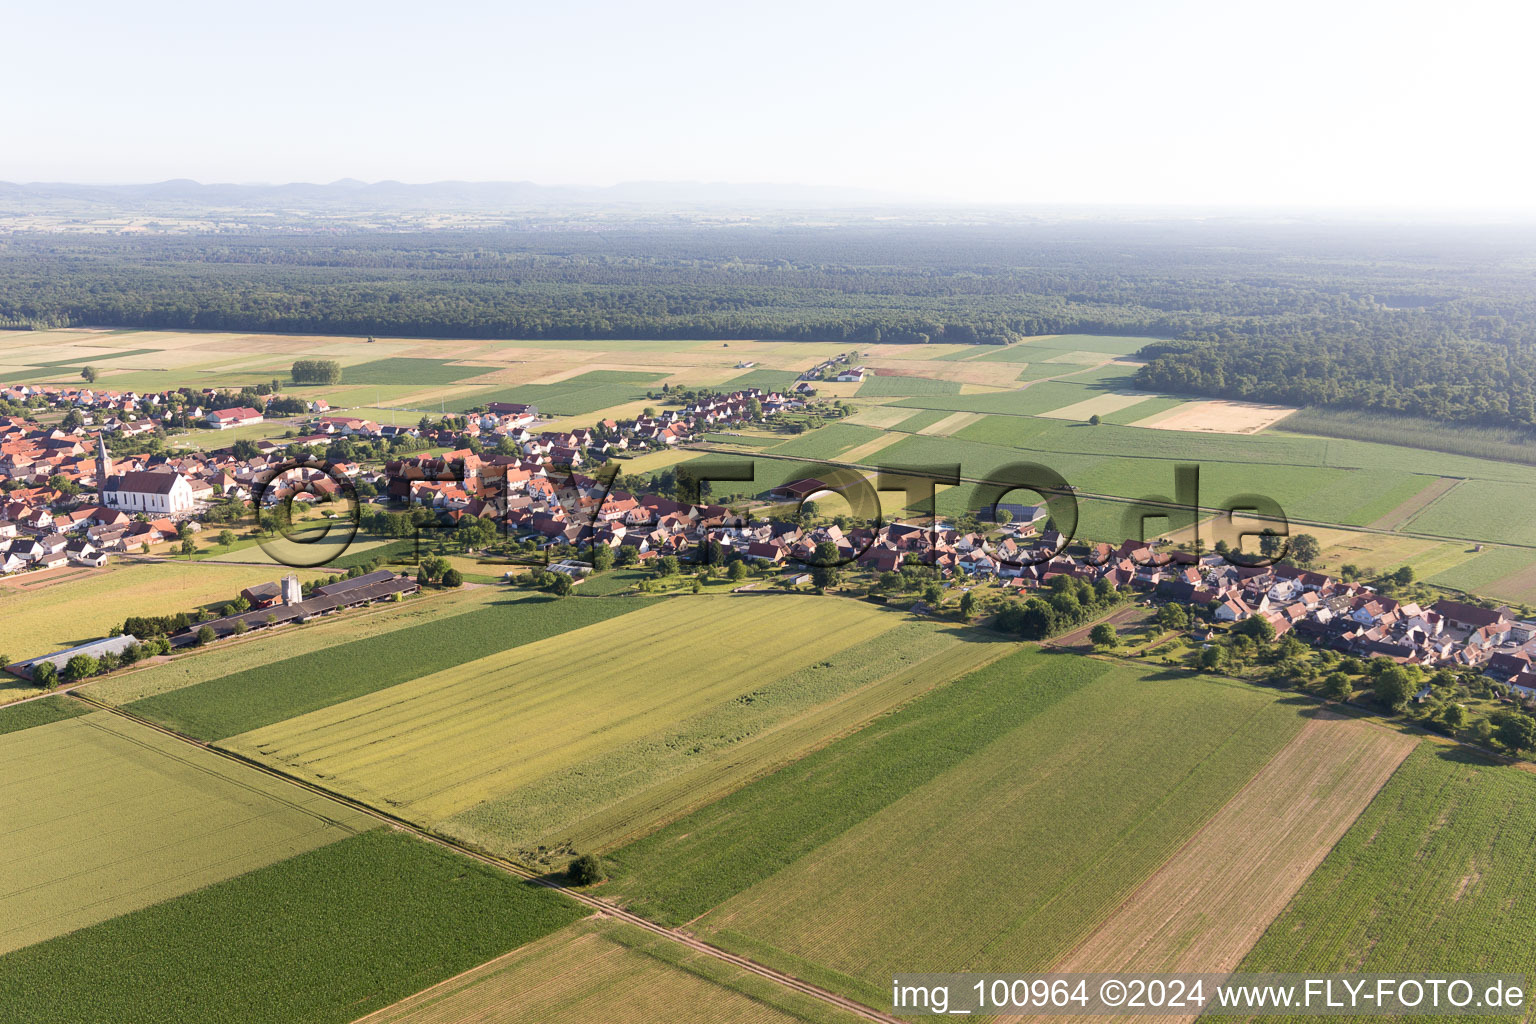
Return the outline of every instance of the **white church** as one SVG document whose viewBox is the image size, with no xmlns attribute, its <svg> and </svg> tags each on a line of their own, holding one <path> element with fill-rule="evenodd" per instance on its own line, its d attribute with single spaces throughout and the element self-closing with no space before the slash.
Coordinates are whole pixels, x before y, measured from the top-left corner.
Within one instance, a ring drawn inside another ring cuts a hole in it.
<svg viewBox="0 0 1536 1024">
<path fill-rule="evenodd" d="M 194 503 L 191 485 L 183 475 L 171 469 L 131 472 L 112 476 L 112 465 L 103 440 L 98 439 L 97 474 L 99 500 L 103 507 L 132 514 L 141 512 L 157 516 L 172 516 L 191 511 Z"/>
</svg>

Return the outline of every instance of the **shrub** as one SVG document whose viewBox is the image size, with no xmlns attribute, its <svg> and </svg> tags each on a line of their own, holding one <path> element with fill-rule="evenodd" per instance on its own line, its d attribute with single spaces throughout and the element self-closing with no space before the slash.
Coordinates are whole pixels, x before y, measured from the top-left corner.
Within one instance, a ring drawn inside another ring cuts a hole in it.
<svg viewBox="0 0 1536 1024">
<path fill-rule="evenodd" d="M 586 853 L 572 859 L 567 870 L 567 875 L 576 886 L 588 886 L 601 881 L 606 877 L 601 862 L 594 854 Z"/>
</svg>

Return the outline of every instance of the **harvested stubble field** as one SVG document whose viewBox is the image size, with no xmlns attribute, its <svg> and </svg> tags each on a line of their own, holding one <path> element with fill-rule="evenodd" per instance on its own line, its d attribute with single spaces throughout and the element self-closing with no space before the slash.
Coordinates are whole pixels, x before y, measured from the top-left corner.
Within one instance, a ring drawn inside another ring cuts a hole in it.
<svg viewBox="0 0 1536 1024">
<path fill-rule="evenodd" d="M 851 1024 L 859 1018 L 724 962 L 610 918 L 591 917 L 367 1017 L 357 1024 L 542 1024 L 552 1021 L 602 1021 L 606 1024 L 716 1024 L 723 1021 L 742 1024 Z"/>
<path fill-rule="evenodd" d="M 1363 721 L 1319 710 L 1293 740 L 1081 945 L 1051 969 L 1055 971 L 1231 972 L 1417 744 L 1413 737 Z"/>
<path fill-rule="evenodd" d="M 398 832 L 374 829 L 205 888 L 0 957 L 0 1019 L 12 1024 L 185 1024 L 189 1021 L 239 1021 L 243 1024 L 344 1024 L 571 924 L 586 913 L 581 907 L 553 892 Z"/>
<path fill-rule="evenodd" d="M 902 617 L 868 604 L 786 596 L 738 597 L 674 598 L 610 621 L 472 661 L 230 739 L 226 744 L 238 752 L 417 821 L 435 823 L 572 765 L 607 753 L 894 627 Z"/>
<path fill-rule="evenodd" d="M 369 818 L 103 711 L 9 733 L 0 740 L 0 829 L 7 855 L 0 859 L 0 954 L 153 904 L 338 840 L 377 824 Z"/>
<path fill-rule="evenodd" d="M 300 655 L 290 654 L 282 658 L 128 703 L 127 710 L 202 740 L 220 740 L 315 711 L 491 655 L 634 611 L 647 605 L 644 600 L 620 598 L 598 602 L 563 603 L 544 595 L 498 600 L 488 606 L 476 602 L 439 607 L 440 617 L 327 647 Z"/>
<path fill-rule="evenodd" d="M 1422 971 L 1428 959 L 1436 971 L 1536 972 L 1536 777 L 1517 769 L 1491 764 L 1464 750 L 1432 741 L 1420 744 L 1308 880 L 1283 914 L 1274 921 L 1240 966 L 1240 971 L 1283 971 L 1387 973 Z"/>
<path fill-rule="evenodd" d="M 931 971 L 1044 970 L 1084 938 L 1246 784 L 1303 726 L 1296 707 L 1251 687 L 1176 673 L 1161 676 L 1068 654 L 1038 655 L 1033 672 L 1001 674 L 990 683 L 1031 713 L 1007 715 L 994 738 L 805 853 L 793 863 L 717 907 L 692 926 L 710 940 L 873 1003 L 887 993 L 889 976 L 915 961 Z M 1028 870 L 983 874 L 961 867 L 980 864 L 1028 865 Z M 744 827 L 773 827 L 759 818 Z"/>
</svg>

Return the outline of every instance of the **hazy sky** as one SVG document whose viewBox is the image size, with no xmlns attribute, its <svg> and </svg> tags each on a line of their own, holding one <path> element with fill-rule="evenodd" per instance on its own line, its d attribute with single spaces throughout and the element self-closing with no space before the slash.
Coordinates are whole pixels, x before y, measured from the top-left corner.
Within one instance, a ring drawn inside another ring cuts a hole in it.
<svg viewBox="0 0 1536 1024">
<path fill-rule="evenodd" d="M 587 184 L 663 179 L 846 185 L 948 199 L 1023 202 L 1127 202 L 1535 206 L 1536 133 L 1531 130 L 1533 4 L 1514 2 L 1109 2 L 919 3 L 765 2 L 409 3 L 270 0 L 260 4 L 32 0 L 0 6 L 0 35 L 7 39 L 0 131 L 0 179 L 115 182 L 187 177 L 204 181 L 507 180 Z"/>
</svg>

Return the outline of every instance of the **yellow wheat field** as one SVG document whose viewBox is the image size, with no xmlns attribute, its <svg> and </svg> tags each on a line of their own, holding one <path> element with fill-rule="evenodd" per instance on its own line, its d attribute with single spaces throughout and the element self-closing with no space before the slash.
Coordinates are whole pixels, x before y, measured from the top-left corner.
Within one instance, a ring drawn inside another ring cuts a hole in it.
<svg viewBox="0 0 1536 1024">
<path fill-rule="evenodd" d="M 894 627 L 902 617 L 867 604 L 783 595 L 748 599 L 721 597 L 683 598 L 458 666 L 231 739 L 227 747 L 417 821 L 435 822 L 545 775 L 653 733 L 704 708 L 751 692 L 754 688 Z"/>
</svg>

